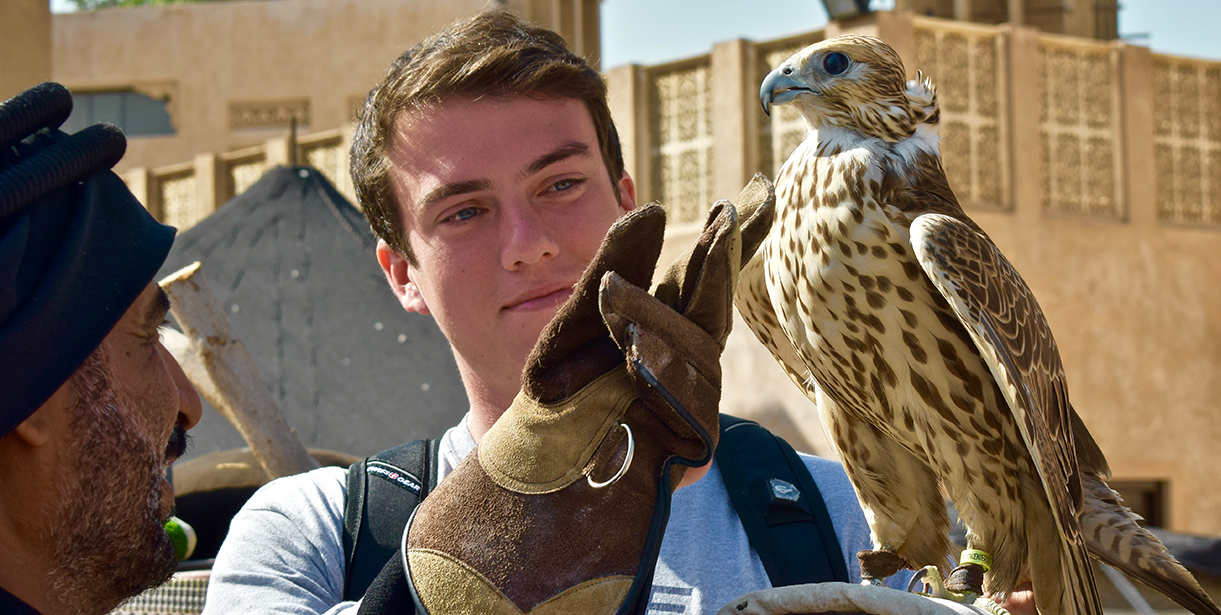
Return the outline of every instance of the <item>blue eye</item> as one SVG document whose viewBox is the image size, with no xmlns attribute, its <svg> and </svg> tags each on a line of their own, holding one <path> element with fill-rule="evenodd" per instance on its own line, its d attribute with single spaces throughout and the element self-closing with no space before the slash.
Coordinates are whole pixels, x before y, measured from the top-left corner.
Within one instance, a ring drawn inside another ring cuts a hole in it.
<svg viewBox="0 0 1221 615">
<path fill-rule="evenodd" d="M 477 209 L 473 207 L 468 207 L 460 210 L 453 215 L 452 219 L 456 221 L 465 221 L 475 217 L 479 213 Z"/>
<path fill-rule="evenodd" d="M 850 61 L 847 55 L 841 52 L 833 52 L 824 57 L 823 64 L 823 68 L 828 74 L 833 76 L 842 74 L 849 68 Z"/>
</svg>

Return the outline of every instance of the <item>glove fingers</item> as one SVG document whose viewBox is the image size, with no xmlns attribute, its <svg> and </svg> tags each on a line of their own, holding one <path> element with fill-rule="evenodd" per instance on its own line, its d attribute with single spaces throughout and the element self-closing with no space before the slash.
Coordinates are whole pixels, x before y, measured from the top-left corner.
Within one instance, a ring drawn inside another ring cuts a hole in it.
<svg viewBox="0 0 1221 615">
<path fill-rule="evenodd" d="M 775 198 L 774 187 L 764 175 L 757 173 L 733 202 L 738 212 L 740 229 L 742 238 L 741 259 L 741 266 L 751 259 L 770 230 L 775 214 Z"/>
<path fill-rule="evenodd" d="M 695 278 L 684 293 L 685 306 L 682 312 L 690 321 L 704 329 L 719 345 L 723 345 L 732 325 L 733 295 L 741 265 L 741 240 L 736 209 L 727 203 L 715 221 L 706 231 L 712 231 L 706 257 L 699 267 L 688 270 L 688 277 Z"/>
<path fill-rule="evenodd" d="M 667 444 L 677 456 L 702 463 L 715 446 L 718 430 L 717 420 L 721 374 L 719 341 L 710 337 L 697 325 L 653 297 L 643 289 L 628 283 L 611 271 L 604 278 L 600 298 L 603 317 L 611 334 L 627 356 L 629 369 L 637 379 L 638 389 L 650 408 L 666 410 L 655 414 L 679 440 Z"/>
<path fill-rule="evenodd" d="M 722 200 L 712 204 L 700 235 L 692 246 L 669 265 L 652 291 L 654 296 L 680 313 L 684 313 L 692 291 L 699 279 L 700 271 L 706 260 L 711 246 L 721 225 L 725 223 L 725 210 L 732 207 L 727 201 Z"/>
<path fill-rule="evenodd" d="M 720 285 L 724 280 L 728 285 L 731 299 L 739 270 L 755 253 L 770 229 L 774 215 L 775 194 L 772 185 L 762 174 L 756 174 L 731 205 L 728 201 L 719 201 L 711 208 L 702 233 L 690 250 L 671 264 L 653 291 L 656 297 L 702 325 L 711 334 L 721 340 L 728 334 L 733 312 L 721 306 L 723 291 Z M 737 226 L 740 230 L 730 231 L 731 226 Z"/>
<path fill-rule="evenodd" d="M 645 286 L 652 277 L 664 238 L 665 213 L 661 206 L 650 204 L 627 213 L 612 226 L 594 258 L 574 287 L 572 296 L 543 331 L 527 362 L 527 369 L 523 377 L 523 390 L 535 398 L 547 402 L 565 398 L 611 368 L 623 358 L 608 338 L 599 312 L 597 295 L 601 278 L 607 271 L 614 271 L 632 283 Z"/>
<path fill-rule="evenodd" d="M 718 201 L 711 209 L 703 230 L 690 250 L 671 264 L 653 291 L 653 295 L 703 328 L 709 334 L 721 342 L 728 333 L 732 317 L 731 310 L 721 309 L 719 297 L 728 290 L 732 293 L 741 256 L 736 208 L 726 201 Z"/>
</svg>

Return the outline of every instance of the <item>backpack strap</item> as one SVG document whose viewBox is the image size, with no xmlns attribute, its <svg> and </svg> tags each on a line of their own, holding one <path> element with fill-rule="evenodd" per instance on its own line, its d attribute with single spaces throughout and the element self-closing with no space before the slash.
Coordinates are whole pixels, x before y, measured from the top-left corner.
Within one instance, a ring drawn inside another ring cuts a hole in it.
<svg viewBox="0 0 1221 615">
<path fill-rule="evenodd" d="M 849 580 L 846 564 L 823 498 L 807 467 L 789 444 L 754 422 L 720 414 L 721 436 L 715 455 L 718 466 L 735 510 L 774 587 L 816 582 Z"/>
<path fill-rule="evenodd" d="M 350 466 L 348 476 L 348 486 L 343 538 L 346 569 L 344 600 L 359 600 L 387 562 L 398 552 L 403 531 L 412 512 L 437 483 L 438 439 L 420 439 L 385 450 Z"/>
</svg>

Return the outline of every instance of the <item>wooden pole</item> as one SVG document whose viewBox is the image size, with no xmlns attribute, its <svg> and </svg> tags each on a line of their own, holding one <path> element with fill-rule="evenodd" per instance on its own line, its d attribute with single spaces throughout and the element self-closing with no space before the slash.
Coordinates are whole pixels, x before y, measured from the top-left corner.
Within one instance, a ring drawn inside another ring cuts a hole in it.
<svg viewBox="0 0 1221 615">
<path fill-rule="evenodd" d="M 199 271 L 200 262 L 195 263 L 161 280 L 160 284 L 171 299 L 171 312 L 186 335 L 171 333 L 164 338 L 166 346 L 179 362 L 201 396 L 231 422 L 250 446 L 254 456 L 271 478 L 295 474 L 320 467 L 298 439 L 264 385 L 248 351 L 232 330 L 230 323 L 208 287 L 204 277 Z"/>
</svg>

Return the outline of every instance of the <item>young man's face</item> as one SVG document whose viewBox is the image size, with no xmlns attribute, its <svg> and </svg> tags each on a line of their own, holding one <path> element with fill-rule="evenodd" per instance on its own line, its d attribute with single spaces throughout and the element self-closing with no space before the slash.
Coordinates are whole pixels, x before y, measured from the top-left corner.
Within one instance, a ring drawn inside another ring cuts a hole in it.
<svg viewBox="0 0 1221 615">
<path fill-rule="evenodd" d="M 626 174 L 618 181 L 619 199 L 603 162 L 592 120 L 583 103 L 574 99 L 540 100 L 520 97 L 448 100 L 429 111 L 408 111 L 399 116 L 388 155 L 391 181 L 416 264 L 412 265 L 382 244 L 378 258 L 406 310 L 433 315 L 453 347 L 472 401 L 482 400 L 505 408 L 519 389 L 522 368 L 541 331 L 571 293 L 571 289 L 596 252 L 608 228 L 623 213 L 635 207 L 634 186 Z"/>
</svg>

